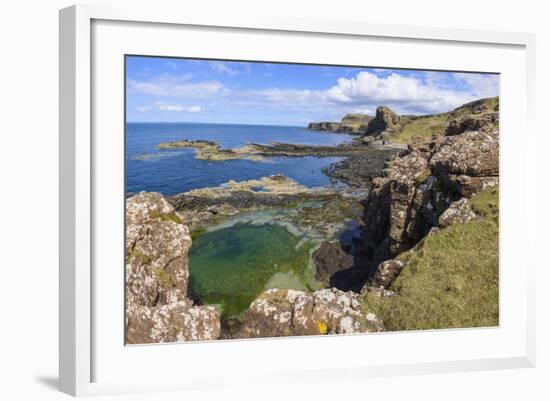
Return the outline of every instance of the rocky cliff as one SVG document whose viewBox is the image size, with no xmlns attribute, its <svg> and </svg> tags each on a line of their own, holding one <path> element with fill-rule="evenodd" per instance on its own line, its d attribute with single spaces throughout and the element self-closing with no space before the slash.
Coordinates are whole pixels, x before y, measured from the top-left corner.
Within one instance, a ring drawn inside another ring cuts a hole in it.
<svg viewBox="0 0 550 401">
<path fill-rule="evenodd" d="M 353 253 L 354 262 L 352 268 L 336 271 L 331 277 L 330 282 L 332 286 L 342 289 L 359 291 L 365 281 L 372 281 L 374 276 L 379 275 L 371 284 L 375 286 L 388 286 L 401 270 L 400 263 L 382 263 L 412 248 L 436 228 L 447 226 L 455 222 L 464 222 L 471 218 L 468 206 L 468 198 L 488 187 L 497 186 L 499 173 L 499 132 L 498 103 L 491 99 L 474 102 L 461 107 L 445 116 L 455 115 L 440 131 L 428 138 L 421 135 L 410 141 L 406 149 L 387 163 L 380 176 L 371 181 L 372 189 L 364 204 L 364 212 L 362 236 Z M 404 120 L 382 106 L 369 125 L 373 134 L 395 130 Z M 440 115 L 432 118 L 439 121 Z"/>
<path fill-rule="evenodd" d="M 373 180 L 373 189 L 366 202 L 365 211 L 365 237 L 375 255 L 381 259 L 387 258 L 409 249 L 427 234 L 431 228 L 437 226 L 441 215 L 447 210 L 452 203 L 464 197 L 468 198 L 486 187 L 498 184 L 499 168 L 499 143 L 498 112 L 492 112 L 481 116 L 470 115 L 456 119 L 451 122 L 444 135 L 425 141 L 410 143 L 408 149 L 389 163 L 383 172 L 382 177 Z"/>
<path fill-rule="evenodd" d="M 188 230 L 172 207 L 160 193 L 141 193 L 126 200 L 126 339 L 128 343 L 152 343 L 194 340 L 209 340 L 218 339 L 220 332 L 220 316 L 215 308 L 208 306 L 195 306 L 187 296 L 188 282 L 188 252 L 191 246 L 191 240 Z"/>
<path fill-rule="evenodd" d="M 340 122 L 315 122 L 309 123 L 307 129 L 312 130 L 321 131 L 325 131 L 338 132 L 352 134 L 360 134 L 364 133 L 372 117 L 364 114 L 348 114 L 344 116 Z"/>
<path fill-rule="evenodd" d="M 309 123 L 307 129 L 311 130 L 322 131 L 328 131 L 335 132 L 339 129 L 340 124 L 336 122 L 311 122 L 313 123 Z"/>
</svg>

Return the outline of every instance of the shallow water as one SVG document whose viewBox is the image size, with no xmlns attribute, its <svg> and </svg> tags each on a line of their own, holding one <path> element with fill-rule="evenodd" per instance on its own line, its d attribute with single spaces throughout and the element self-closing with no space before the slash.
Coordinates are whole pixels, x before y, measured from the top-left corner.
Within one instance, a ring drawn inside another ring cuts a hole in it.
<svg viewBox="0 0 550 401">
<path fill-rule="evenodd" d="M 314 145 L 332 145 L 352 141 L 350 135 L 310 131 L 300 127 L 245 125 L 179 123 L 128 123 L 126 127 L 126 192 L 155 191 L 170 195 L 194 189 L 219 185 L 230 180 L 258 179 L 274 174 L 283 174 L 309 187 L 329 185 L 331 180 L 321 170 L 342 159 L 335 157 L 318 158 L 314 157 L 288 158 L 280 157 L 270 158 L 268 163 L 245 160 L 208 161 L 195 159 L 193 149 L 172 149 L 162 150 L 155 148 L 159 143 L 184 139 L 194 140 L 202 139 L 220 142 L 223 148 L 231 148 L 241 146 L 251 142 L 260 143 L 268 143 L 272 141 Z"/>
<path fill-rule="evenodd" d="M 190 288 L 204 303 L 217 305 L 221 308 L 224 317 L 236 316 L 243 312 L 264 289 L 271 288 L 316 289 L 318 286 L 311 268 L 309 258 L 313 243 L 301 241 L 300 237 L 293 235 L 283 226 L 276 224 L 266 224 L 256 225 L 247 223 L 234 225 L 202 234 L 193 243 L 190 254 Z"/>
</svg>

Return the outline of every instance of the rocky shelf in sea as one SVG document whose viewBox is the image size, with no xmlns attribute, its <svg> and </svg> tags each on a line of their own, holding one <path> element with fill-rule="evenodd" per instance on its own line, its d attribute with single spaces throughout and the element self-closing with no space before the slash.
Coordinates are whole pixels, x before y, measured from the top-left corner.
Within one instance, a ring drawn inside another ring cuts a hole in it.
<svg viewBox="0 0 550 401">
<path fill-rule="evenodd" d="M 232 180 L 217 187 L 210 187 L 193 190 L 168 197 L 168 201 L 175 209 L 180 217 L 189 227 L 193 231 L 202 230 L 214 224 L 219 224 L 230 217 L 247 212 L 251 212 L 270 209 L 288 211 L 278 213 L 277 221 L 281 223 L 291 221 L 293 225 L 302 227 L 307 226 L 312 231 L 330 233 L 335 232 L 336 222 L 340 227 L 344 221 L 352 216 L 357 216 L 361 214 L 359 199 L 363 199 L 368 194 L 366 189 L 337 186 L 330 186 L 310 188 L 299 184 L 290 178 L 280 175 L 274 175 L 257 180 L 249 180 L 238 182 Z M 245 219 L 253 219 L 259 217 L 247 215 Z"/>
<path fill-rule="evenodd" d="M 396 152 L 406 148 L 405 146 L 388 144 L 366 144 L 361 141 L 355 141 L 349 144 L 342 144 L 335 146 L 327 146 L 296 144 L 289 143 L 273 142 L 269 144 L 263 144 L 251 143 L 240 147 L 225 149 L 221 148 L 220 142 L 201 140 L 191 140 L 184 139 L 180 140 L 158 144 L 158 149 L 167 149 L 190 148 L 195 149 L 195 158 L 203 160 L 226 160 L 243 159 L 257 161 L 265 161 L 270 157 L 303 157 L 307 156 L 322 157 L 343 157 L 353 155 L 363 155 L 369 157 L 377 157 L 379 153 L 383 154 L 388 151 Z"/>
</svg>

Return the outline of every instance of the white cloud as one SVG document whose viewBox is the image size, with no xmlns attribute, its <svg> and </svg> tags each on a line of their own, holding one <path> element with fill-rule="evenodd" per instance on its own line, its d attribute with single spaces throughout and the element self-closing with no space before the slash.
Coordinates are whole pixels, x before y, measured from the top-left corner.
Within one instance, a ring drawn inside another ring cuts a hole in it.
<svg viewBox="0 0 550 401">
<path fill-rule="evenodd" d="M 495 74 L 487 74 L 465 73 L 456 73 L 452 75 L 457 79 L 461 80 L 467 83 L 470 87 L 473 93 L 478 97 L 483 98 L 487 97 L 491 97 L 499 95 L 499 75 Z"/>
<path fill-rule="evenodd" d="M 321 116 L 322 119 L 338 119 L 348 113 L 363 113 L 374 115 L 377 106 L 384 105 L 401 114 L 429 114 L 448 111 L 470 101 L 483 97 L 498 95 L 498 76 L 482 74 L 444 74 L 433 72 L 420 72 L 415 75 L 392 72 L 388 75 L 380 75 L 367 71 L 362 71 L 349 78 L 342 77 L 336 80 L 334 85 L 325 89 L 303 89 L 275 87 L 260 89 L 231 89 L 216 81 L 193 82 L 188 75 L 163 75 L 148 81 L 128 81 L 129 89 L 154 96 L 174 97 L 175 102 L 161 101 L 154 104 L 155 109 L 168 112 L 177 112 L 198 113 L 204 111 L 197 103 L 204 104 L 208 101 L 210 111 L 214 109 L 238 113 L 248 110 L 258 113 L 269 113 L 273 110 L 294 114 L 298 112 Z M 216 61 L 217 68 L 234 67 Z"/>
<path fill-rule="evenodd" d="M 336 85 L 327 90 L 326 95 L 331 102 L 346 104 L 353 106 L 367 108 L 377 105 L 386 105 L 401 113 L 412 113 L 414 114 L 439 112 L 449 110 L 476 98 L 474 93 L 436 86 L 429 80 L 425 83 L 415 77 L 405 76 L 394 72 L 387 76 L 381 77 L 366 71 L 362 71 L 352 78 L 339 78 Z"/>
<path fill-rule="evenodd" d="M 169 103 L 161 101 L 159 101 L 155 103 L 155 104 L 160 111 L 172 112 L 187 112 L 194 113 L 201 112 L 201 109 L 202 110 L 200 106 L 193 106 L 187 107 L 181 104 L 177 103 Z"/>
<path fill-rule="evenodd" d="M 156 96 L 167 96 L 191 98 L 204 98 L 210 96 L 223 94 L 225 91 L 223 84 L 217 81 L 191 82 L 187 82 L 191 78 L 191 74 L 185 74 L 181 76 L 169 75 L 164 75 L 148 81 L 128 80 L 128 88 L 129 90 Z"/>
<path fill-rule="evenodd" d="M 243 73 L 250 73 L 251 69 L 251 63 L 242 63 L 234 64 L 239 66 L 239 68 L 232 67 L 227 63 L 219 61 L 211 61 L 207 63 L 214 72 L 230 76 L 234 76 Z"/>
<path fill-rule="evenodd" d="M 325 90 L 316 90 L 285 88 L 270 88 L 258 90 L 248 90 L 231 93 L 230 99 L 236 104 L 263 104 L 278 109 L 299 109 L 306 112 L 317 112 L 322 113 L 328 117 L 342 115 L 352 112 L 359 113 L 374 114 L 377 106 L 384 105 L 389 107 L 401 114 L 427 114 L 447 111 L 480 97 L 470 91 L 458 90 L 436 82 L 428 77 L 424 82 L 420 76 L 416 77 L 403 75 L 394 72 L 389 75 L 381 77 L 377 75 L 363 70 L 351 78 L 340 78 L 336 80 L 337 84 Z"/>
<path fill-rule="evenodd" d="M 149 106 L 139 106 L 135 107 L 136 110 L 143 113 L 147 112 L 151 110 L 151 107 Z"/>
</svg>

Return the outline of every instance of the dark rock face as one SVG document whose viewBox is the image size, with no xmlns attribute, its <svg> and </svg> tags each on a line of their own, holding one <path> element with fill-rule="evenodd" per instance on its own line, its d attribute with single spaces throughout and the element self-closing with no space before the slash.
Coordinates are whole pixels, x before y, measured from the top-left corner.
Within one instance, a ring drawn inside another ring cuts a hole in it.
<svg viewBox="0 0 550 401">
<path fill-rule="evenodd" d="M 400 120 L 400 116 L 388 108 L 389 107 L 381 106 L 377 108 L 375 117 L 369 122 L 366 131 L 366 135 L 380 135 L 384 133 L 391 134 L 396 133 L 401 129 Z"/>
<path fill-rule="evenodd" d="M 360 266 L 356 263 L 352 268 L 336 272 L 331 278 L 331 285 L 341 289 L 356 289 L 356 280 L 362 280 L 374 288 L 389 285 L 400 271 L 399 263 L 388 261 L 400 253 L 411 249 L 436 228 L 469 221 L 475 216 L 466 199 L 484 188 L 498 184 L 499 168 L 499 140 L 498 119 L 491 110 L 475 114 L 471 113 L 452 124 L 452 128 L 447 129 L 447 135 L 410 143 L 407 150 L 388 162 L 380 177 L 372 180 L 370 193 L 364 203 L 363 253 L 367 262 Z"/>
<path fill-rule="evenodd" d="M 353 187 L 364 187 L 365 183 L 369 183 L 371 179 L 380 175 L 387 161 L 400 152 L 396 149 L 372 149 L 371 151 L 362 155 L 354 155 L 346 157 L 345 159 L 330 166 L 325 171 L 332 179 L 341 181 Z"/>
<path fill-rule="evenodd" d="M 311 122 L 313 123 L 309 123 L 307 128 L 308 130 L 325 131 L 335 132 L 339 130 L 340 124 L 336 122 Z"/>
<path fill-rule="evenodd" d="M 349 268 L 353 265 L 354 261 L 353 256 L 348 253 L 343 249 L 341 244 L 337 242 L 325 242 L 312 254 L 313 261 L 315 265 L 316 272 L 315 276 L 317 280 L 325 281 L 329 279 L 332 275 L 338 271 Z"/>
<path fill-rule="evenodd" d="M 173 208 L 161 194 L 143 192 L 126 200 L 126 338 L 128 343 L 154 343 L 193 340 L 210 340 L 217 339 L 220 333 L 220 314 L 215 308 L 208 306 L 194 306 L 192 301 L 187 298 L 188 276 L 188 252 L 191 246 L 191 240 L 188 229 L 181 221 Z"/>
<path fill-rule="evenodd" d="M 231 337 L 234 338 L 275 337 L 283 336 L 334 334 L 346 334 L 376 332 L 384 330 L 383 322 L 373 313 L 362 310 L 358 294 L 350 292 L 343 292 L 336 289 L 326 289 L 313 292 L 307 292 L 291 290 L 272 289 L 266 291 L 256 298 L 242 318 L 242 323 Z"/>
</svg>

